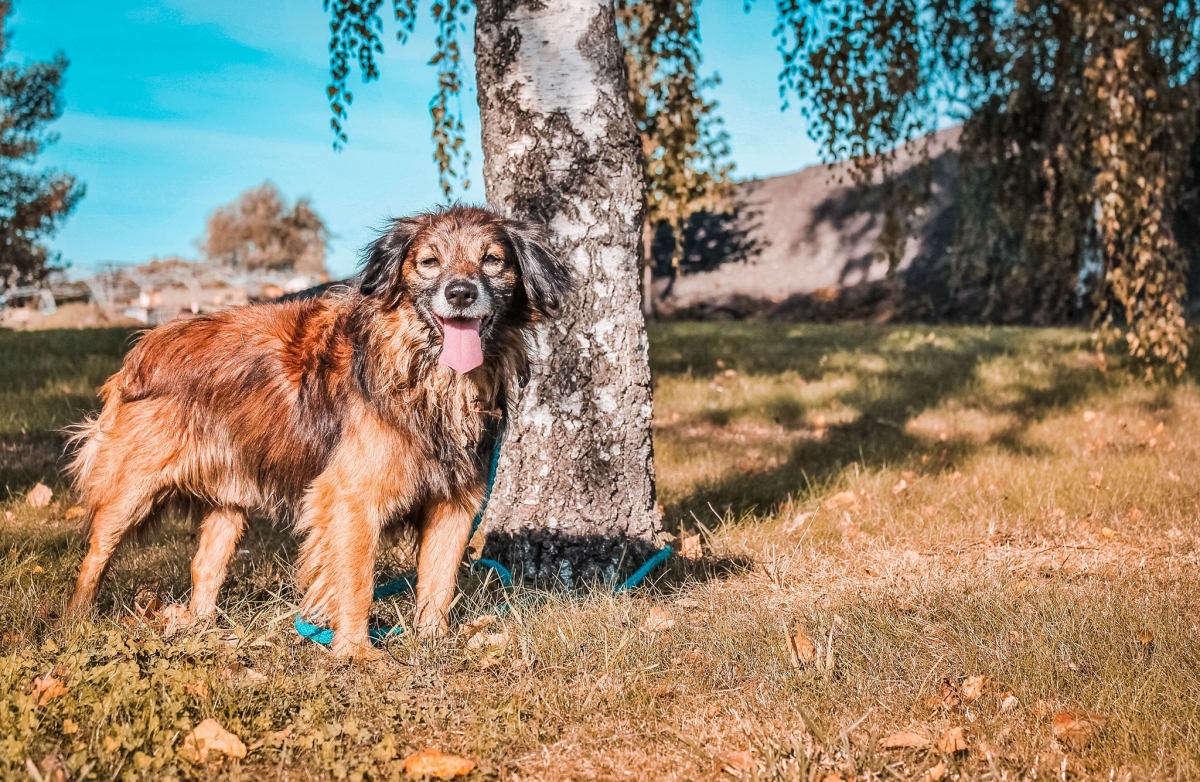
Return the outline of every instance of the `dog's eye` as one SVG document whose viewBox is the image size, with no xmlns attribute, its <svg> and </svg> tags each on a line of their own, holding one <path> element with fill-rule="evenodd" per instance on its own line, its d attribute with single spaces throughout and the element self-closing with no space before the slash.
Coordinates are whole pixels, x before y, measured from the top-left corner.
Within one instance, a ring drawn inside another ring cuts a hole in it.
<svg viewBox="0 0 1200 782">
<path fill-rule="evenodd" d="M 488 255 L 483 258 L 482 265 L 487 271 L 494 273 L 500 270 L 503 266 L 503 259 L 493 255 Z"/>
<path fill-rule="evenodd" d="M 427 257 L 418 262 L 419 267 L 426 270 L 430 270 L 438 268 L 440 264 L 439 260 L 434 257 Z"/>
</svg>

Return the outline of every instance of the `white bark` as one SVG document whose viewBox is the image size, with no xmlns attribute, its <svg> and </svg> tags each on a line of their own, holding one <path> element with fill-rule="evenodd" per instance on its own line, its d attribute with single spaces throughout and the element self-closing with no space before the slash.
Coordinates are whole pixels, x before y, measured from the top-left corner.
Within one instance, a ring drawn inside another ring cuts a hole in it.
<svg viewBox="0 0 1200 782">
<path fill-rule="evenodd" d="M 519 399 L 510 401 L 510 426 L 488 515 L 488 556 L 516 564 L 524 578 L 573 582 L 611 578 L 637 565 L 653 550 L 662 523 L 655 505 L 651 433 L 651 389 L 646 338 L 639 293 L 639 251 L 643 201 L 640 145 L 628 106 L 626 78 L 611 5 L 597 0 L 478 0 L 476 53 L 488 203 L 503 213 L 548 224 L 557 249 L 575 273 L 576 288 L 563 305 L 562 316 L 538 333 L 534 374 Z"/>
</svg>

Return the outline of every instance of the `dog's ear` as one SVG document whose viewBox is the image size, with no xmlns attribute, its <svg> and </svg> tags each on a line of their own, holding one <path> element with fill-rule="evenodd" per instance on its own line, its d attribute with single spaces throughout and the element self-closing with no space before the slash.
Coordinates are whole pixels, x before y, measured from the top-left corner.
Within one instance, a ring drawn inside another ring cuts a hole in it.
<svg viewBox="0 0 1200 782">
<path fill-rule="evenodd" d="M 549 237 L 545 230 L 539 226 L 521 221 L 506 220 L 505 228 L 521 274 L 528 299 L 538 315 L 549 316 L 556 313 L 562 302 L 562 298 L 572 289 L 572 272 L 550 247 Z"/>
<path fill-rule="evenodd" d="M 378 296 L 388 301 L 395 301 L 403 290 L 402 264 L 422 223 L 420 219 L 415 217 L 394 219 L 391 224 L 364 252 L 365 263 L 358 282 L 358 287 L 363 296 Z"/>
</svg>

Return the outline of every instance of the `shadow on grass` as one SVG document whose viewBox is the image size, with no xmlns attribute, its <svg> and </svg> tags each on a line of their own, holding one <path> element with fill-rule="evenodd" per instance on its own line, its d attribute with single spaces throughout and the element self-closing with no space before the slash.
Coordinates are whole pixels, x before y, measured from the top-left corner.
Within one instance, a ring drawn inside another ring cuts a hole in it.
<svg viewBox="0 0 1200 782">
<path fill-rule="evenodd" d="M 942 340 L 923 328 L 860 325 L 798 326 L 779 324 L 676 324 L 671 329 L 655 328 L 651 357 L 657 378 L 672 375 L 703 377 L 732 366 L 745 375 L 795 372 L 800 378 L 819 379 L 831 373 L 851 376 L 853 382 L 836 397 L 840 404 L 859 413 L 853 422 L 830 426 L 824 438 L 799 440 L 778 466 L 753 473 L 734 472 L 668 504 L 667 518 L 731 516 L 769 512 L 790 498 L 803 499 L 824 491 L 846 468 L 856 463 L 867 470 L 918 464 L 923 455 L 933 460 L 927 469 L 951 469 L 982 447 L 966 437 L 935 443 L 907 431 L 908 421 L 952 399 L 992 415 L 1005 414 L 1017 422 L 990 438 L 989 445 L 1029 456 L 1038 452 L 1022 439 L 1029 427 L 1055 412 L 1072 406 L 1111 381 L 1086 362 L 1072 361 L 1072 355 L 1089 347 L 1085 334 L 1016 328 L 955 328 Z M 758 410 L 786 428 L 794 428 L 806 413 L 799 399 L 772 399 Z M 982 373 L 992 362 L 1008 358 L 1029 371 L 1014 371 L 999 394 L 995 388 L 984 394 Z M 702 419 L 719 426 L 754 410 L 744 405 L 701 412 Z M 1170 405 L 1166 389 L 1157 398 L 1162 405 Z"/>
</svg>

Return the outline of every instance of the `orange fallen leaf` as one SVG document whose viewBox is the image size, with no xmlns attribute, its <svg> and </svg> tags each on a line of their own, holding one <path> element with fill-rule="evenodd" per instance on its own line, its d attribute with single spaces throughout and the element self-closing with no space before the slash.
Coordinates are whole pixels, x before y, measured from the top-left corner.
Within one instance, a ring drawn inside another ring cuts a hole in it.
<svg viewBox="0 0 1200 782">
<path fill-rule="evenodd" d="M 676 622 L 668 612 L 661 608 L 654 606 L 650 610 L 640 627 L 641 631 L 646 633 L 653 634 L 666 631 L 673 627 Z"/>
<path fill-rule="evenodd" d="M 1084 709 L 1077 709 L 1066 712 L 1056 713 L 1053 718 L 1052 727 L 1052 733 L 1055 738 L 1072 748 L 1078 750 L 1084 748 L 1104 727 L 1107 721 L 1107 716 Z"/>
<path fill-rule="evenodd" d="M 1093 411 L 1089 410 L 1085 410 L 1082 417 L 1084 421 L 1089 423 L 1095 421 L 1098 415 Z"/>
<path fill-rule="evenodd" d="M 956 707 L 961 703 L 957 693 L 953 687 L 947 684 L 943 688 L 940 695 L 931 695 L 925 699 L 925 705 L 930 710 L 944 709 L 948 711 Z"/>
<path fill-rule="evenodd" d="M 938 749 L 943 753 L 949 755 L 964 751 L 968 748 L 964 735 L 964 731 L 962 727 L 955 727 L 948 730 L 938 742 Z"/>
<path fill-rule="evenodd" d="M 68 693 L 69 689 L 62 681 L 48 672 L 45 676 L 34 680 L 34 685 L 33 694 L 37 700 L 39 706 L 45 706 L 51 701 Z"/>
<path fill-rule="evenodd" d="M 973 702 L 979 699 L 982 695 L 985 682 L 985 677 L 981 676 L 969 676 L 964 681 L 960 689 L 962 699 L 968 702 Z"/>
<path fill-rule="evenodd" d="M 928 737 L 919 733 L 903 731 L 886 737 L 880 740 L 880 747 L 884 749 L 911 748 L 924 748 L 932 745 L 932 740 Z"/>
<path fill-rule="evenodd" d="M 84 508 L 80 506 L 74 506 L 65 511 L 65 518 L 68 520 L 72 520 L 84 516 L 86 512 Z"/>
<path fill-rule="evenodd" d="M 847 490 L 834 494 L 826 501 L 825 505 L 826 509 L 835 510 L 852 507 L 858 505 L 858 498 L 855 492 Z"/>
<path fill-rule="evenodd" d="M 53 496 L 53 492 L 49 487 L 40 482 L 27 493 L 25 501 L 28 506 L 35 508 L 43 508 L 48 506 Z"/>
<path fill-rule="evenodd" d="M 497 621 L 497 616 L 493 614 L 485 614 L 466 624 L 462 627 L 459 633 L 460 640 L 465 643 L 469 643 L 471 639 L 484 629 Z"/>
<path fill-rule="evenodd" d="M 1103 527 L 1101 530 L 1101 536 L 1107 540 L 1111 540 L 1115 539 L 1116 535 L 1116 531 L 1108 527 Z"/>
<path fill-rule="evenodd" d="M 817 650 L 814 644 L 806 635 L 801 627 L 796 627 L 788 639 L 790 648 L 796 662 L 804 664 L 811 664 L 815 662 L 817 657 Z"/>
<path fill-rule="evenodd" d="M 494 633 L 479 633 L 471 637 L 467 643 L 467 648 L 472 649 L 492 649 L 496 650 L 503 649 L 508 643 L 510 639 L 509 634 L 505 631 Z"/>
<path fill-rule="evenodd" d="M 683 558 L 691 560 L 700 560 L 703 556 L 703 552 L 701 544 L 701 537 L 699 533 L 689 534 L 685 532 L 681 532 L 680 537 L 680 548 L 679 553 Z"/>
<path fill-rule="evenodd" d="M 39 565 L 35 565 L 32 569 L 32 573 L 36 574 L 40 574 L 45 572 L 43 568 Z"/>
<path fill-rule="evenodd" d="M 207 718 L 186 735 L 180 753 L 186 758 L 195 763 L 205 763 L 210 753 L 218 753 L 234 758 L 244 758 L 247 753 L 246 745 L 234 734 L 227 730 L 213 718 Z"/>
<path fill-rule="evenodd" d="M 904 493 L 909 487 L 908 481 L 902 478 L 902 479 L 892 486 L 892 491 L 893 495 L 898 496 Z"/>
<path fill-rule="evenodd" d="M 1150 647 L 1154 642 L 1154 635 L 1149 629 L 1143 628 L 1138 631 L 1139 641 L 1143 647 Z"/>
<path fill-rule="evenodd" d="M 409 756 L 402 762 L 406 773 L 412 776 L 424 776 L 447 780 L 470 773 L 477 765 L 472 761 L 462 757 L 445 754 L 434 748 L 430 748 Z"/>
<path fill-rule="evenodd" d="M 927 770 L 921 777 L 922 782 L 938 782 L 946 776 L 947 768 L 944 761 L 939 761 L 936 765 Z"/>
<path fill-rule="evenodd" d="M 1006 713 L 1015 709 L 1016 709 L 1019 704 L 1019 699 L 1010 693 L 1005 696 L 1002 700 L 999 709 L 1001 713 Z"/>
<path fill-rule="evenodd" d="M 1144 512 L 1135 506 L 1130 509 L 1127 515 L 1128 522 L 1132 523 L 1136 523 L 1140 521 L 1144 518 Z"/>
<path fill-rule="evenodd" d="M 203 699 L 208 699 L 210 694 L 209 687 L 205 681 L 198 679 L 185 685 L 185 692 L 198 698 Z"/>
</svg>

